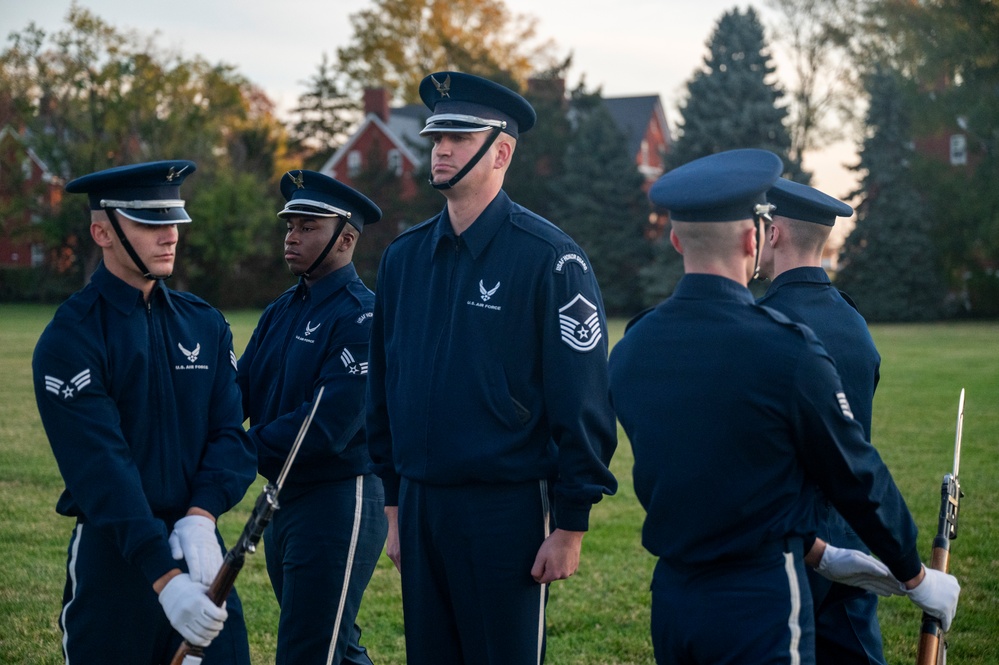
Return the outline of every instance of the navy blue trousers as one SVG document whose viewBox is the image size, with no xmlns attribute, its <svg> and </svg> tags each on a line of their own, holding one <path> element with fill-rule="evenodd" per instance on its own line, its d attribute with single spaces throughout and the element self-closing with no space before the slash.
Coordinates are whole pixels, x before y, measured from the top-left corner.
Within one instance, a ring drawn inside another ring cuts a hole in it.
<svg viewBox="0 0 999 665">
<path fill-rule="evenodd" d="M 169 623 L 148 580 L 133 566 L 126 562 L 112 542 L 91 525 L 77 522 L 68 549 L 67 574 L 60 625 L 63 632 L 63 652 L 67 663 L 93 663 L 131 665 L 165 665 L 170 661 L 183 640 Z M 205 651 L 205 662 L 214 665 L 250 665 L 247 635 L 240 600 L 234 588 L 227 601 L 228 618 L 224 629 Z M 177 566 L 187 571 L 182 560 Z"/>
<path fill-rule="evenodd" d="M 660 560 L 655 569 L 652 585 L 652 639 L 656 661 L 660 665 L 814 665 L 814 629 L 811 593 L 805 575 L 800 540 L 789 547 L 775 547 L 749 561 L 677 569 Z"/>
<path fill-rule="evenodd" d="M 809 568 L 808 577 L 812 590 L 815 607 L 816 642 L 816 661 L 818 665 L 886 665 L 878 615 L 878 597 L 874 594 L 855 587 L 832 583 Z M 834 546 L 856 549 L 869 553 L 868 548 L 835 510 L 826 504 L 822 518 L 819 536 Z"/>
<path fill-rule="evenodd" d="M 536 665 L 544 661 L 547 586 L 536 583 L 530 573 L 539 548 L 549 532 L 550 496 L 546 481 L 534 481 L 516 484 L 432 486 L 401 479 L 399 515 L 403 604 L 408 665 Z"/>
<path fill-rule="evenodd" d="M 308 488 L 284 487 L 279 499 L 280 505 L 264 535 L 267 570 L 280 607 L 276 665 L 346 664 L 371 665 L 365 649 L 359 644 L 360 629 L 355 622 L 364 592 L 383 549 L 387 532 L 387 523 L 384 513 L 384 495 L 381 481 L 372 474 L 339 481 L 322 483 Z"/>
</svg>

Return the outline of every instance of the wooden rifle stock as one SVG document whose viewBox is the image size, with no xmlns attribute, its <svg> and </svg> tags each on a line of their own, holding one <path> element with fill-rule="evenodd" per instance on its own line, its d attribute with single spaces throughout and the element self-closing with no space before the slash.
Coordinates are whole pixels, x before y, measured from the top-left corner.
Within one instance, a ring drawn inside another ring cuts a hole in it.
<svg viewBox="0 0 999 665">
<path fill-rule="evenodd" d="M 228 597 L 234 586 L 236 578 L 243 567 L 247 553 L 254 553 L 266 527 L 279 507 L 278 495 L 315 414 L 325 387 L 321 387 L 315 398 L 311 412 L 303 422 L 277 481 L 264 487 L 255 504 L 252 513 L 235 545 L 226 553 L 223 563 L 206 593 L 215 606 L 221 607 Z M 170 661 L 170 665 L 201 665 L 204 655 L 204 648 L 192 644 L 184 640 Z"/>
<path fill-rule="evenodd" d="M 963 424 L 965 392 L 962 388 L 959 401 L 955 446 L 954 471 L 944 476 L 941 488 L 941 504 L 937 532 L 934 538 L 931 555 L 930 568 L 947 573 L 949 569 L 951 539 L 956 539 L 960 500 L 963 495 L 958 478 L 961 440 Z M 916 665 L 944 665 L 946 661 L 946 645 L 941 620 L 923 612 Z"/>
</svg>

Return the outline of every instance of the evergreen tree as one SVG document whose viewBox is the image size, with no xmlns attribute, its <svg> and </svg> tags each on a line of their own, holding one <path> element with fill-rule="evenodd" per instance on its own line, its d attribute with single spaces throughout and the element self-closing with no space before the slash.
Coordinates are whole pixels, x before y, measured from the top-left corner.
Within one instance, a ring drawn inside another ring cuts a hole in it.
<svg viewBox="0 0 999 665">
<path fill-rule="evenodd" d="M 537 121 L 533 129 L 522 135 L 518 141 L 512 165 L 506 176 L 504 188 L 515 201 L 543 217 L 557 223 L 556 218 L 562 216 L 551 194 L 552 180 L 560 169 L 570 138 L 571 130 L 568 117 L 568 100 L 565 93 L 565 82 L 566 72 L 571 65 L 571 56 L 559 65 L 532 78 L 524 95 L 537 112 Z"/>
<path fill-rule="evenodd" d="M 869 135 L 863 142 L 858 169 L 865 173 L 861 183 L 862 202 L 858 208 L 857 226 L 844 243 L 836 285 L 854 298 L 866 318 L 872 321 L 905 321 L 932 320 L 940 314 L 943 292 L 931 229 L 934 216 L 916 185 L 911 170 L 912 159 L 910 111 L 900 77 L 890 70 L 876 69 L 867 82 L 871 104 L 867 116 Z"/>
<path fill-rule="evenodd" d="M 688 94 L 680 109 L 682 120 L 679 124 L 680 135 L 668 157 L 669 166 L 675 167 L 704 156 L 726 150 L 741 148 L 756 148 L 769 150 L 783 158 L 787 174 L 797 180 L 807 181 L 807 176 L 801 172 L 800 164 L 790 159 L 791 137 L 784 124 L 788 109 L 780 105 L 783 93 L 774 80 L 775 69 L 765 42 L 763 27 L 754 9 L 750 8 L 743 14 L 737 8 L 722 15 L 707 45 L 710 52 L 705 56 L 703 69 L 696 71 L 687 86 Z"/>
<path fill-rule="evenodd" d="M 291 149 L 302 155 L 304 168 L 318 170 L 340 145 L 358 114 L 359 106 L 342 91 L 343 86 L 337 79 L 337 74 L 333 71 L 325 52 L 316 72 L 307 82 L 308 90 L 299 97 L 297 108 L 292 110 L 293 120 L 290 124 Z"/>
<path fill-rule="evenodd" d="M 554 183 L 554 199 L 559 212 L 555 222 L 575 239 L 589 257 L 600 286 L 608 315 L 628 317 L 644 307 L 642 290 L 638 286 L 640 270 L 650 261 L 650 247 L 643 234 L 650 209 L 642 189 L 643 179 L 626 147 L 627 143 L 598 94 L 588 94 L 577 88 L 573 95 L 574 130 L 566 150 L 561 174 Z"/>
</svg>

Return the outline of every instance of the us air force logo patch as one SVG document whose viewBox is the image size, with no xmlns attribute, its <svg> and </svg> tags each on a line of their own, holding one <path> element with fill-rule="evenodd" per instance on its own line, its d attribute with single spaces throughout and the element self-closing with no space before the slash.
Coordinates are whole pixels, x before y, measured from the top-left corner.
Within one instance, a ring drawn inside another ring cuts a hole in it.
<svg viewBox="0 0 999 665">
<path fill-rule="evenodd" d="M 345 347 L 340 356 L 341 361 L 349 374 L 354 375 L 366 375 L 368 368 L 368 362 L 358 362 L 354 357 L 348 348 Z"/>
<path fill-rule="evenodd" d="M 189 362 L 196 363 L 200 352 L 200 344 L 199 342 L 193 351 L 186 349 L 182 344 L 178 343 L 178 347 L 181 351 L 187 358 Z"/>
<path fill-rule="evenodd" d="M 844 392 L 837 392 L 836 396 L 843 415 L 851 419 L 855 419 L 851 409 L 846 396 Z"/>
<path fill-rule="evenodd" d="M 480 297 L 483 302 L 487 302 L 496 293 L 500 286 L 500 282 L 497 282 L 495 286 L 491 289 L 486 289 L 482 279 L 479 283 Z"/>
<path fill-rule="evenodd" d="M 45 376 L 46 391 L 52 393 L 66 401 L 74 399 L 85 387 L 91 383 L 91 373 L 89 369 L 85 369 L 67 381 L 65 381 L 49 375 Z"/>
<path fill-rule="evenodd" d="M 599 312 L 596 306 L 578 293 L 572 300 L 559 309 L 559 317 L 561 336 L 562 340 L 571 348 L 581 352 L 589 352 L 596 348 L 602 337 L 602 333 Z"/>
<path fill-rule="evenodd" d="M 205 370 L 209 369 L 209 365 L 198 362 L 199 356 L 201 352 L 201 348 L 200 343 L 196 343 L 194 349 L 190 350 L 180 343 L 176 344 L 188 364 L 174 364 L 174 370 Z"/>
</svg>

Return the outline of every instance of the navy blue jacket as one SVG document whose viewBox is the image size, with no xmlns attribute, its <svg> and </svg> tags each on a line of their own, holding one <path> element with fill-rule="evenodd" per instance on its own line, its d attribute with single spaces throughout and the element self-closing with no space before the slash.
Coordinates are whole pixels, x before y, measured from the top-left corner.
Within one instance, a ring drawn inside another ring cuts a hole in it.
<svg viewBox="0 0 999 665">
<path fill-rule="evenodd" d="M 56 508 L 60 514 L 78 517 L 104 532 L 151 583 L 176 566 L 168 544 L 168 529 L 194 505 L 218 516 L 239 502 L 256 475 L 253 450 L 244 430 L 230 329 L 222 314 L 192 294 L 174 292 L 157 281 L 147 305 L 139 291 L 113 275 L 101 264 L 86 287 L 62 304 L 36 344 L 33 360 L 35 393 L 40 415 L 66 486 Z"/>
<path fill-rule="evenodd" d="M 867 439 L 871 440 L 872 403 L 878 381 L 881 358 L 868 329 L 867 323 L 857 310 L 833 287 L 825 270 L 820 267 L 799 267 L 784 272 L 777 276 L 758 303 L 780 311 L 793 321 L 806 324 L 814 332 L 833 359 L 855 418 L 863 425 Z"/>
<path fill-rule="evenodd" d="M 591 505 L 617 488 L 607 465 L 616 446 L 616 423 L 608 400 L 606 367 L 607 331 L 601 296 L 586 255 L 562 230 L 513 202 L 502 191 L 460 237 L 454 234 L 446 209 L 441 214 L 401 234 L 385 251 L 380 265 L 372 335 L 368 401 L 368 438 L 375 471 L 384 481 L 387 505 L 397 505 L 400 476 L 430 484 L 447 485 L 553 479 L 556 493 L 556 526 L 568 530 L 586 530 Z"/>
<path fill-rule="evenodd" d="M 257 449 L 260 473 L 272 482 L 277 478 L 320 387 L 324 387 L 323 399 L 286 480 L 292 486 L 353 477 L 368 472 L 370 461 L 363 432 L 365 388 L 368 363 L 368 349 L 374 294 L 362 283 L 351 263 L 307 287 L 303 279 L 266 307 L 238 364 L 238 380 L 243 396 L 243 409 L 250 422 L 249 434 Z"/>
<path fill-rule="evenodd" d="M 734 281 L 714 275 L 685 274 L 672 296 L 636 322 L 614 348 L 609 362 L 612 400 L 635 453 L 634 481 L 637 496 L 647 511 L 642 543 L 649 551 L 674 565 L 700 565 L 755 555 L 762 547 L 793 535 L 808 538 L 814 531 L 814 485 L 820 488 L 900 581 L 913 578 L 920 570 L 915 524 L 889 472 L 851 414 L 832 360 L 811 330 L 770 309 L 756 305 L 749 290 Z"/>
</svg>

